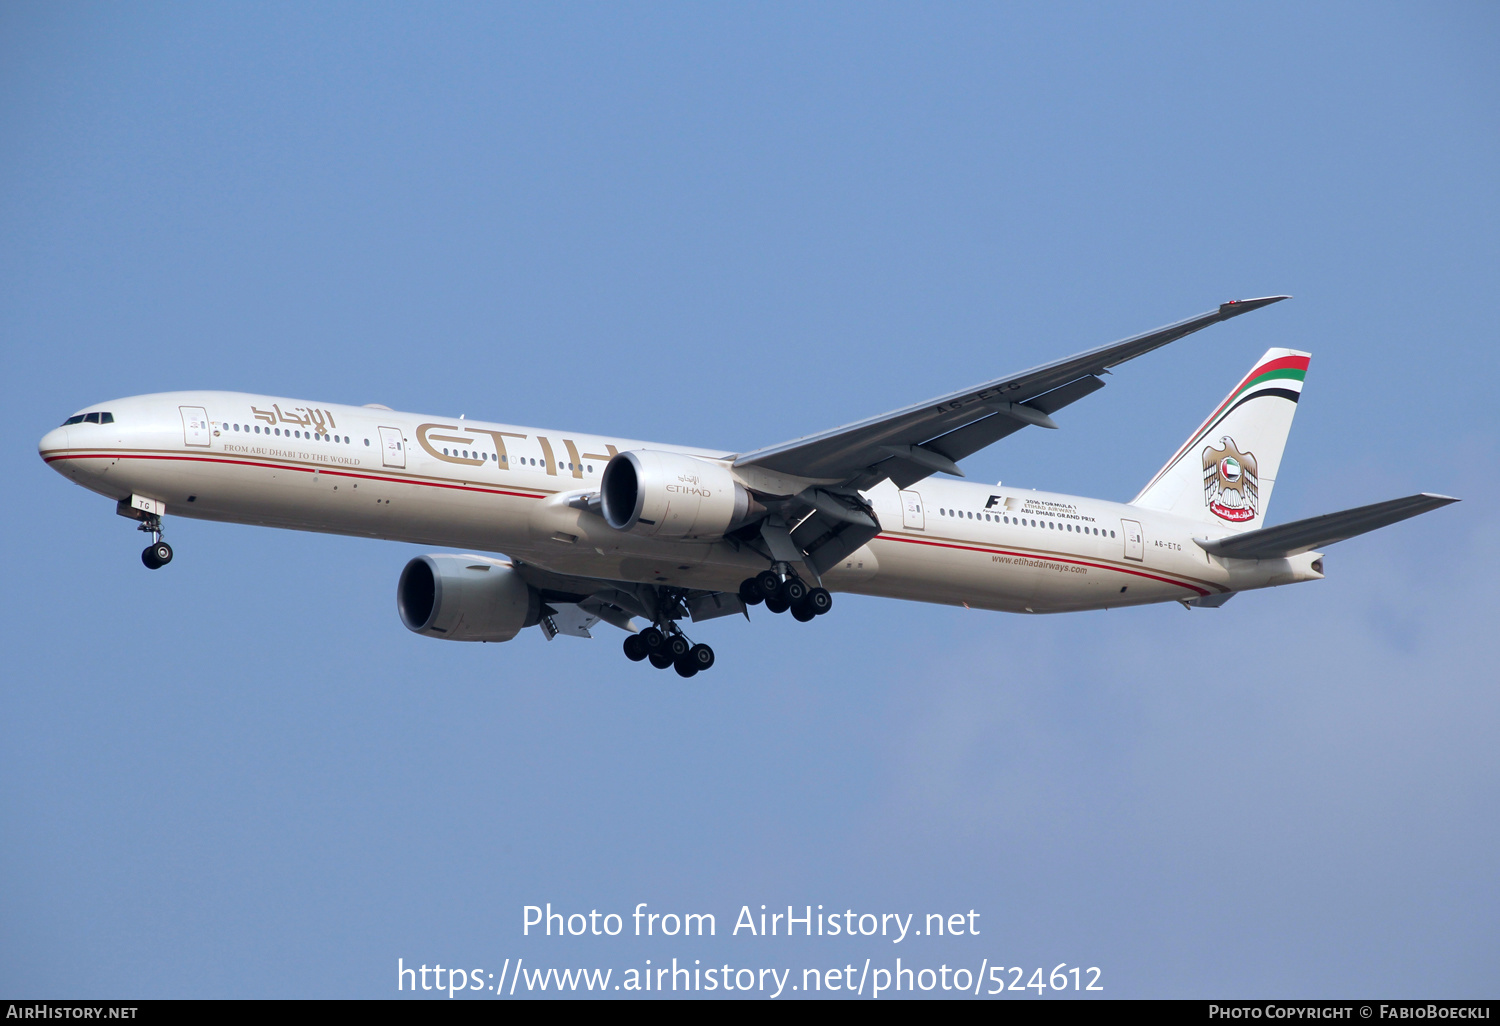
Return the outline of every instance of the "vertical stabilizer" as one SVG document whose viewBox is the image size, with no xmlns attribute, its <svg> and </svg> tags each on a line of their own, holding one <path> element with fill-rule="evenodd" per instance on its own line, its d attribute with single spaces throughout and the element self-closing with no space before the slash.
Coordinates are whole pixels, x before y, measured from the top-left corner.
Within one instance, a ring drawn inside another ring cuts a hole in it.
<svg viewBox="0 0 1500 1026">
<path fill-rule="evenodd" d="M 1262 526 L 1310 359 L 1310 354 L 1276 347 L 1267 352 L 1131 503 L 1140 506 L 1241 531 Z"/>
</svg>

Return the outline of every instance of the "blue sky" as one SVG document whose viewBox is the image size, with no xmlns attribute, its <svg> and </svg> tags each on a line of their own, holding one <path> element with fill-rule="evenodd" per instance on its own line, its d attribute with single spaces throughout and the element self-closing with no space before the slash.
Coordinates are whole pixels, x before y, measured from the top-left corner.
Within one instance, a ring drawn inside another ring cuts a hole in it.
<svg viewBox="0 0 1500 1026">
<path fill-rule="evenodd" d="M 1495 333 L 1498 12 L 1473 5 L 621 5 L 7 5 L 0 13 L 0 381 L 10 550 L 0 605 L 0 992 L 41 996 L 389 996 L 397 960 L 498 969 L 505 958 L 620 969 L 672 959 L 820 968 L 855 962 L 1100 966 L 1109 996 L 1495 996 L 1500 701 L 1487 642 L 1496 622 Z M 818 430 L 1198 313 L 1226 299 L 1283 292 L 1297 297 L 1130 363 L 1051 432 L 1023 432 L 966 462 L 970 477 L 1127 500 L 1266 347 L 1307 348 L 1314 357 L 1270 514 L 1276 522 L 1428 489 L 1466 502 L 1329 550 L 1327 581 L 1239 597 L 1218 612 L 1170 607 L 1030 619 L 846 596 L 814 625 L 766 616 L 703 625 L 720 664 L 689 684 L 624 662 L 616 639 L 450 646 L 405 632 L 392 609 L 396 577 L 414 546 L 173 520 L 173 566 L 148 574 L 129 524 L 36 459 L 35 441 L 70 412 L 109 397 L 182 388 L 238 389 L 746 450 Z M 979 910 L 982 936 L 885 942 L 723 937 L 742 904 L 907 913 Z M 521 906 L 549 902 L 563 909 L 713 911 L 722 935 L 708 942 L 522 938 Z"/>
</svg>

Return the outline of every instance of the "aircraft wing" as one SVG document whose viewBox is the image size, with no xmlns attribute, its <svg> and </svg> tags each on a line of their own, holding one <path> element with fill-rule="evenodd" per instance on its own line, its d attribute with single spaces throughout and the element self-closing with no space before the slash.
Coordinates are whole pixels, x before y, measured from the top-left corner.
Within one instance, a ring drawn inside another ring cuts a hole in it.
<svg viewBox="0 0 1500 1026">
<path fill-rule="evenodd" d="M 640 629 L 633 617 L 642 617 L 649 623 L 665 612 L 675 617 L 685 615 L 695 622 L 745 612 L 745 605 L 738 596 L 720 592 L 696 589 L 679 589 L 670 600 L 672 608 L 663 610 L 664 593 L 654 586 L 622 581 L 562 574 L 518 560 L 512 560 L 513 567 L 529 585 L 536 589 L 542 598 L 543 631 L 548 640 L 559 634 L 591 638 L 588 630 L 601 620 L 632 634 Z"/>
<path fill-rule="evenodd" d="M 1290 297 L 1273 296 L 1225 303 L 1212 311 L 1070 357 L 869 419 L 737 456 L 735 466 L 752 467 L 864 489 L 890 477 L 902 489 L 938 471 L 963 476 L 956 462 L 1029 424 L 1056 428 L 1050 414 L 1104 386 L 1099 376 L 1114 367 L 1208 326 Z"/>
<path fill-rule="evenodd" d="M 1451 497 L 1427 493 L 1414 495 L 1296 521 L 1274 527 L 1256 530 L 1212 541 L 1196 540 L 1198 545 L 1212 554 L 1232 558 L 1254 559 L 1279 558 L 1300 554 L 1380 528 L 1461 500 Z"/>
</svg>

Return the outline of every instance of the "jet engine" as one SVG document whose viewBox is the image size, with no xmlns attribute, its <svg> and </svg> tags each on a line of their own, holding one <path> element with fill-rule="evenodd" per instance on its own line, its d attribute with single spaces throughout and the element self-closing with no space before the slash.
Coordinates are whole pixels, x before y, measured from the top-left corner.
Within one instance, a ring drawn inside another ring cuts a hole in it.
<svg viewBox="0 0 1500 1026">
<path fill-rule="evenodd" d="M 514 638 L 522 629 L 540 622 L 542 602 L 539 594 L 526 583 L 508 562 L 487 557 L 468 555 L 439 554 L 418 556 L 408 563 L 399 578 L 397 599 L 398 611 L 404 625 L 418 634 L 449 640 L 501 642 Z"/>
<path fill-rule="evenodd" d="M 723 464 L 677 453 L 649 450 L 620 452 L 609 461 L 602 476 L 600 493 L 601 513 L 608 524 L 615 529 L 659 538 L 716 538 L 747 522 L 749 518 L 764 510 Z"/>
</svg>

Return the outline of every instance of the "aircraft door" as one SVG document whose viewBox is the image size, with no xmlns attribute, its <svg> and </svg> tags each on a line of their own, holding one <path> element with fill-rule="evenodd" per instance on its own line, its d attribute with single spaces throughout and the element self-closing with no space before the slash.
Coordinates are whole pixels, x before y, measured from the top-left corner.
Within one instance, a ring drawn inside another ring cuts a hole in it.
<svg viewBox="0 0 1500 1026">
<path fill-rule="evenodd" d="M 212 442 L 212 434 L 205 408 L 182 406 L 180 410 L 184 430 L 185 444 L 189 446 L 210 447 Z"/>
<path fill-rule="evenodd" d="M 1124 539 L 1124 558 L 1139 561 L 1144 561 L 1144 552 L 1143 531 L 1140 523 L 1132 520 L 1121 520 Z"/>
<path fill-rule="evenodd" d="M 904 529 L 925 530 L 925 520 L 922 502 L 918 491 L 902 490 L 900 494 L 902 508 L 903 524 Z"/>
<path fill-rule="evenodd" d="M 381 443 L 383 463 L 384 467 L 404 469 L 406 465 L 406 459 L 402 434 L 399 428 L 382 426 L 378 428 Z"/>
</svg>

